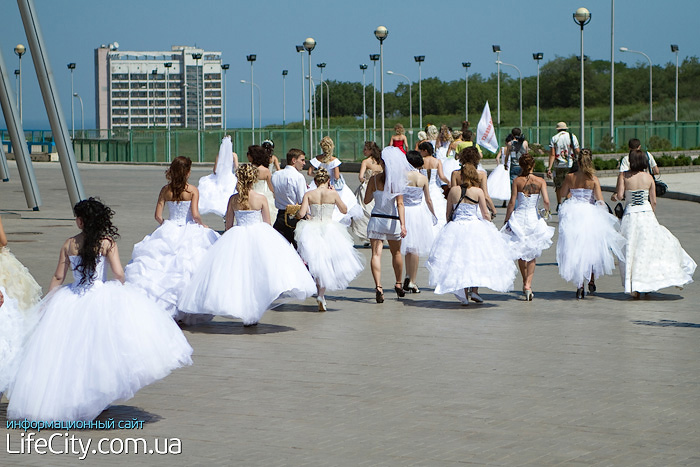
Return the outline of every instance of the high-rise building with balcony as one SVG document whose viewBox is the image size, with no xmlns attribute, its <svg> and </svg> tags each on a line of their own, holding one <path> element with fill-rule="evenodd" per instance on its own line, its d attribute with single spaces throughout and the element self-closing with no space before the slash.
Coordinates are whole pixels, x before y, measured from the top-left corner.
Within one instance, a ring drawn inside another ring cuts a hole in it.
<svg viewBox="0 0 700 467">
<path fill-rule="evenodd" d="M 199 48 L 186 46 L 172 46 L 172 51 L 119 51 L 117 42 L 95 48 L 96 120 L 98 129 L 160 128 L 172 127 L 198 129 L 222 128 L 223 124 L 223 114 L 221 52 L 209 52 Z"/>
</svg>

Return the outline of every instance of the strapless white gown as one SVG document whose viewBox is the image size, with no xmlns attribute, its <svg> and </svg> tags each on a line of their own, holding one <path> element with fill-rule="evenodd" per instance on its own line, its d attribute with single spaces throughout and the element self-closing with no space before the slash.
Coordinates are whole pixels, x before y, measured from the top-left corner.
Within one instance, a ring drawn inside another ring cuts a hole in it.
<svg viewBox="0 0 700 467">
<path fill-rule="evenodd" d="M 198 206 L 200 214 L 213 213 L 223 217 L 226 212 L 229 199 L 236 191 L 237 179 L 233 171 L 233 155 L 231 137 L 222 138 L 217 161 L 216 173 L 211 174 L 200 178 L 198 183 L 199 197 L 199 201 Z"/>
<path fill-rule="evenodd" d="M 611 274 L 615 267 L 615 257 L 623 260 L 626 240 L 620 233 L 619 219 L 608 212 L 607 206 L 596 206 L 592 189 L 570 189 L 572 196 L 559 207 L 559 234 L 556 253 L 560 276 L 580 288 L 589 281 L 592 274 L 595 279 L 603 275 Z"/>
<path fill-rule="evenodd" d="M 25 266 L 11 253 L 9 247 L 2 247 L 0 250 L 0 285 L 5 288 L 7 294 L 18 302 L 17 304 L 19 311 L 26 311 L 38 302 L 41 297 L 41 288 Z"/>
<path fill-rule="evenodd" d="M 639 292 L 651 292 L 672 286 L 681 287 L 693 281 L 692 277 L 697 266 L 696 262 L 687 254 L 676 237 L 666 228 L 659 224 L 648 200 L 648 190 L 628 191 L 624 192 L 627 203 L 621 225 L 621 233 L 626 238 L 625 261 L 620 264 L 623 284 L 626 293 Z"/>
<path fill-rule="evenodd" d="M 301 259 L 289 242 L 262 219 L 260 211 L 245 210 L 235 212 L 236 225 L 230 229 L 209 249 L 179 300 L 178 307 L 187 313 L 210 314 L 238 318 L 248 325 L 257 323 L 267 309 L 288 300 L 302 300 L 316 293 L 316 285 Z"/>
<path fill-rule="evenodd" d="M 354 219 L 362 219 L 364 215 L 362 206 L 358 202 L 353 192 L 347 186 L 342 173 L 337 181 L 335 178 L 335 173 L 334 168 L 338 167 L 342 164 L 340 160 L 336 159 L 327 163 L 321 162 L 318 158 L 314 158 L 309 161 L 312 166 L 317 169 L 321 167 L 325 168 L 328 172 L 330 176 L 330 185 L 334 187 L 347 208 L 347 213 L 343 214 L 336 208 L 334 211 L 333 219 L 346 226 L 350 226 Z M 312 179 L 309 185 L 309 190 L 317 188 Z"/>
<path fill-rule="evenodd" d="M 435 294 L 454 293 L 464 296 L 463 289 L 470 287 L 485 287 L 501 292 L 512 290 L 517 270 L 502 236 L 491 222 L 479 218 L 477 214 L 479 205 L 461 203 L 455 207 L 454 220 L 447 223 L 440 232 L 434 243 L 426 265 L 430 274 L 429 284 L 435 288 Z"/>
<path fill-rule="evenodd" d="M 555 228 L 551 227 L 540 217 L 537 209 L 539 194 L 526 196 L 520 191 L 517 195 L 517 205 L 508 222 L 500 229 L 503 235 L 513 259 L 520 259 L 530 261 L 540 256 L 543 251 L 551 246 Z"/>
<path fill-rule="evenodd" d="M 298 223 L 295 232 L 295 239 L 298 245 L 297 249 L 299 254 L 306 264 L 312 276 L 320 286 L 330 290 L 343 290 L 364 268 L 363 258 L 354 248 L 352 239 L 345 226 L 332 219 L 336 204 L 311 204 L 310 209 L 311 220 L 303 220 Z"/>
<path fill-rule="evenodd" d="M 82 273 L 77 269 L 81 257 L 71 255 L 70 260 L 75 282 L 53 290 L 38 304 L 40 320 L 27 340 L 16 376 L 8 391 L 9 405 L 7 411 L 7 419 L 52 420 L 91 420 L 98 416 L 108 405 L 117 400 L 128 400 L 141 388 L 164 377 L 174 369 L 191 363 L 192 350 L 182 332 L 167 312 L 134 287 L 115 281 L 106 281 L 106 258 L 100 255 L 91 281 L 81 284 Z"/>
<path fill-rule="evenodd" d="M 169 212 L 169 218 L 151 234 L 134 246 L 131 260 L 125 269 L 126 281 L 143 290 L 148 296 L 157 301 L 177 320 L 181 320 L 188 324 L 195 324 L 194 318 L 183 315 L 177 308 L 177 302 L 180 294 L 190 280 L 209 247 L 219 238 L 219 234 L 194 222 L 190 209 L 191 201 L 166 201 Z"/>
<path fill-rule="evenodd" d="M 17 371 L 22 354 L 23 343 L 26 337 L 38 318 L 36 311 L 25 310 L 21 310 L 17 300 L 11 297 L 4 287 L 0 285 L 0 290 L 4 297 L 4 302 L 0 308 L 0 394 L 5 391 L 13 379 Z"/>
<path fill-rule="evenodd" d="M 413 187 L 407 186 L 403 194 L 404 204 L 405 220 L 407 235 L 401 240 L 401 252 L 404 256 L 407 252 L 421 256 L 426 256 L 429 254 L 435 238 L 436 233 L 433 227 L 437 223 L 437 219 L 430 211 L 424 199 L 423 187 Z"/>
</svg>

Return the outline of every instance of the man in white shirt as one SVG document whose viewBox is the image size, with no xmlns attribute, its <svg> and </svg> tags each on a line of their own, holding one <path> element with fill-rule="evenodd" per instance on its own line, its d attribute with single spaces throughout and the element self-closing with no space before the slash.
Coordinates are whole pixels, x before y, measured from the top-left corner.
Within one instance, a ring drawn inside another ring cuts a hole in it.
<svg viewBox="0 0 700 467">
<path fill-rule="evenodd" d="M 620 162 L 618 178 L 616 187 L 618 187 L 623 183 L 624 173 L 630 169 L 629 162 L 629 154 L 623 157 Z M 660 173 L 656 162 L 652 154 L 648 152 L 646 152 L 648 160 L 648 168 L 644 170 L 648 172 L 651 167 L 651 175 L 657 175 Z M 628 146 L 630 151 L 637 150 L 644 152 L 641 148 L 641 141 L 636 138 L 629 139 Z M 611 201 L 618 201 L 616 193 L 615 191 L 611 197 Z"/>
<path fill-rule="evenodd" d="M 552 178 L 552 171 L 554 168 L 554 176 L 553 180 L 557 199 L 557 213 L 561 200 L 561 196 L 559 192 L 565 177 L 569 170 L 572 166 L 576 156 L 579 154 L 579 143 L 575 135 L 569 132 L 565 122 L 558 122 L 556 127 L 557 133 L 551 138 L 550 145 L 550 153 L 547 174 L 547 178 Z"/>
<path fill-rule="evenodd" d="M 306 180 L 304 176 L 301 172 L 305 164 L 305 153 L 299 149 L 290 149 L 287 155 L 287 163 L 284 169 L 276 171 L 272 176 L 272 183 L 274 190 L 275 207 L 278 209 L 277 217 L 274 223 L 273 228 L 282 234 L 296 249 L 297 245 L 294 239 L 294 230 L 299 219 L 292 215 L 287 215 L 286 211 L 288 206 L 301 205 L 305 193 L 307 189 Z"/>
</svg>

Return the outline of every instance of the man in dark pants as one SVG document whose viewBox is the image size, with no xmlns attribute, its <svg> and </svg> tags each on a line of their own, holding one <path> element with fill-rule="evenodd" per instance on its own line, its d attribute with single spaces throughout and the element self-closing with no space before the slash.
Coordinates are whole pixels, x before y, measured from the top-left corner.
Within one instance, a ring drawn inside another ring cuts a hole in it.
<svg viewBox="0 0 700 467">
<path fill-rule="evenodd" d="M 294 230 L 299 219 L 292 214 L 288 214 L 288 212 L 295 211 L 295 206 L 300 206 L 307 188 L 305 176 L 300 172 L 305 164 L 305 153 L 299 149 L 290 149 L 287 155 L 287 163 L 284 169 L 275 172 L 272 177 L 272 183 L 274 190 L 275 206 L 278 210 L 277 217 L 274 223 L 273 228 L 282 234 L 296 249 L 297 245 L 294 239 Z"/>
</svg>

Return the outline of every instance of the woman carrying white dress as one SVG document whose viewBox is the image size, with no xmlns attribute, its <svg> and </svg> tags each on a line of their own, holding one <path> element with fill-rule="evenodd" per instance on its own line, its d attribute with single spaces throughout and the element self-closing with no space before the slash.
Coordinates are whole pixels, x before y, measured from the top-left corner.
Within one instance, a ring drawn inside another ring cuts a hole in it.
<svg viewBox="0 0 700 467">
<path fill-rule="evenodd" d="M 51 282 L 49 293 L 39 305 L 40 320 L 25 343 L 18 371 L 8 391 L 7 419 L 52 420 L 93 420 L 113 401 L 130 399 L 139 389 L 166 376 L 172 370 L 191 363 L 192 350 L 178 326 L 162 308 L 129 284 L 123 284 L 124 276 L 116 244 L 117 230 L 110 222 L 114 211 L 91 197 L 76 204 L 74 210 L 77 225 L 81 233 L 68 239 L 61 248 L 59 262 Z M 73 271 L 74 283 L 61 287 L 69 268 Z M 107 281 L 107 263 L 117 280 Z"/>
<path fill-rule="evenodd" d="M 523 279 L 523 291 L 526 302 L 533 300 L 532 283 L 537 259 L 543 251 L 552 245 L 552 239 L 555 228 L 547 225 L 546 221 L 539 216 L 538 209 L 538 200 L 542 199 L 546 210 L 550 209 L 546 181 L 531 174 L 536 160 L 530 155 L 526 154 L 520 157 L 519 165 L 522 169 L 521 174 L 513 181 L 512 192 L 505 217 L 505 222 L 501 232 L 506 240 L 507 248 L 513 259 L 517 259 L 519 269 Z"/>
<path fill-rule="evenodd" d="M 327 311 L 325 290 L 343 290 L 364 268 L 362 257 L 354 248 L 352 238 L 345 227 L 331 218 L 336 207 L 344 214 L 347 208 L 336 191 L 329 187 L 330 176 L 325 169 L 319 168 L 314 177 L 316 189 L 308 191 L 304 196 L 298 216 L 302 219 L 308 215 L 310 219 L 300 221 L 295 230 L 295 238 L 299 254 L 306 264 L 317 285 L 317 301 L 320 311 Z"/>
<path fill-rule="evenodd" d="M 430 285 L 435 287 L 435 294 L 454 293 L 464 305 L 468 305 L 470 292 L 476 287 L 487 287 L 496 291 L 505 292 L 512 289 L 516 273 L 516 268 L 507 249 L 506 243 L 499 232 L 490 220 L 490 216 L 477 172 L 472 164 L 463 164 L 461 171 L 462 186 L 453 186 L 448 194 L 446 215 L 450 220 L 440 232 L 432 247 L 427 264 L 430 275 Z M 481 217 L 476 214 L 478 209 L 481 213 Z"/>
<path fill-rule="evenodd" d="M 330 137 L 324 136 L 319 144 L 324 153 L 308 161 L 311 165 L 308 170 L 308 175 L 312 176 L 314 171 L 322 167 L 327 170 L 330 176 L 330 184 L 336 190 L 347 207 L 347 214 L 342 214 L 338 209 L 334 210 L 334 214 L 333 219 L 348 227 L 355 218 L 361 218 L 363 215 L 362 208 L 358 203 L 352 191 L 346 187 L 345 179 L 340 172 L 339 167 L 342 162 L 333 155 L 334 149 L 334 142 Z M 316 188 L 311 182 L 310 189 Z"/>
<path fill-rule="evenodd" d="M 638 150 L 632 150 L 629 157 L 630 168 L 619 181 L 617 189 L 617 198 L 626 200 L 626 208 L 621 224 L 621 232 L 627 241 L 624 255 L 625 259 L 620 266 L 625 293 L 631 294 L 635 298 L 639 298 L 641 292 L 648 293 L 672 286 L 681 287 L 691 282 L 697 264 L 685 251 L 676 237 L 657 221 L 655 214 L 656 202 L 655 183 L 653 177 L 644 171 L 647 167 L 647 159 L 644 153 Z"/>
<path fill-rule="evenodd" d="M 435 236 L 434 226 L 438 222 L 434 211 L 429 191 L 429 179 L 418 171 L 423 165 L 423 158 L 418 151 L 409 151 L 405 159 L 415 168 L 407 174 L 407 184 L 403 196 L 407 233 L 401 243 L 401 253 L 405 256 L 406 274 L 403 285 L 404 292 L 421 293 L 416 284 L 420 256 L 427 256 L 430 252 Z"/>
<path fill-rule="evenodd" d="M 619 220 L 609 212 L 603 198 L 601 188 L 592 163 L 592 155 L 590 149 L 582 149 L 578 157 L 579 171 L 567 174 L 560 190 L 560 197 L 565 200 L 560 207 L 559 216 L 559 236 L 557 244 L 557 261 L 561 277 L 577 286 L 577 300 L 585 297 L 584 284 L 588 282 L 589 295 L 596 291 L 595 280 L 602 275 L 611 274 L 615 267 L 615 256 L 624 261 L 624 249 L 626 241 L 619 231 Z"/>
<path fill-rule="evenodd" d="M 200 178 L 198 183 L 199 197 L 198 207 L 200 214 L 213 213 L 224 218 L 228 200 L 235 190 L 236 185 L 235 170 L 238 166 L 238 159 L 236 154 L 232 150 L 231 136 L 227 135 L 222 140 L 213 170 L 212 174 Z"/>
<path fill-rule="evenodd" d="M 270 225 L 270 215 L 266 198 L 253 190 L 253 184 L 258 179 L 257 168 L 250 164 L 242 164 L 237 171 L 238 193 L 231 197 L 226 217 L 226 232 L 208 251 L 190 282 L 183 292 L 178 304 L 179 308 L 189 313 L 211 314 L 241 319 L 246 327 L 257 324 L 266 310 L 273 305 L 288 300 L 303 300 L 317 292 L 315 283 L 299 256 L 290 243 Z"/>
<path fill-rule="evenodd" d="M 375 142 L 366 141 L 362 152 L 365 157 L 361 164 L 358 176 L 360 184 L 355 191 L 355 197 L 358 204 L 362 209 L 363 216 L 354 217 L 351 224 L 351 232 L 368 246 L 370 240 L 367 236 L 367 225 L 371 216 L 371 212 L 374 206 L 374 199 L 365 205 L 364 200 L 365 194 L 369 179 L 375 174 L 381 172 L 381 166 L 374 161 L 381 158 L 381 151 Z"/>
<path fill-rule="evenodd" d="M 219 238 L 219 234 L 203 224 L 198 209 L 199 194 L 197 188 L 188 183 L 192 161 L 188 158 L 179 155 L 172 162 L 166 174 L 169 183 L 161 188 L 155 211 L 155 219 L 160 225 L 156 230 L 134 246 L 131 260 L 126 267 L 126 280 L 143 291 L 167 310 L 173 318 L 186 324 L 195 324 L 204 318 L 200 316 L 187 316 L 177 309 L 177 302 L 183 289 L 187 285 L 209 247 Z M 164 206 L 168 207 L 169 219 L 163 219 Z"/>
<path fill-rule="evenodd" d="M 430 196 L 435 212 L 437 213 L 438 221 L 434 229 L 436 235 L 445 224 L 446 220 L 442 213 L 446 212 L 446 202 L 442 184 L 450 182 L 443 171 L 443 167 L 442 162 L 433 155 L 433 145 L 427 141 L 418 145 L 418 150 L 424 161 L 423 167 L 419 172 L 428 177 L 429 181 L 429 188 Z"/>
<path fill-rule="evenodd" d="M 253 186 L 253 190 L 265 196 L 268 202 L 268 208 L 271 216 L 276 218 L 277 212 L 274 199 L 274 188 L 271 181 L 272 177 L 272 173 L 269 168 L 270 162 L 270 151 L 261 146 L 254 145 L 249 147 L 247 155 L 248 159 L 257 169 L 258 178 Z"/>
</svg>

